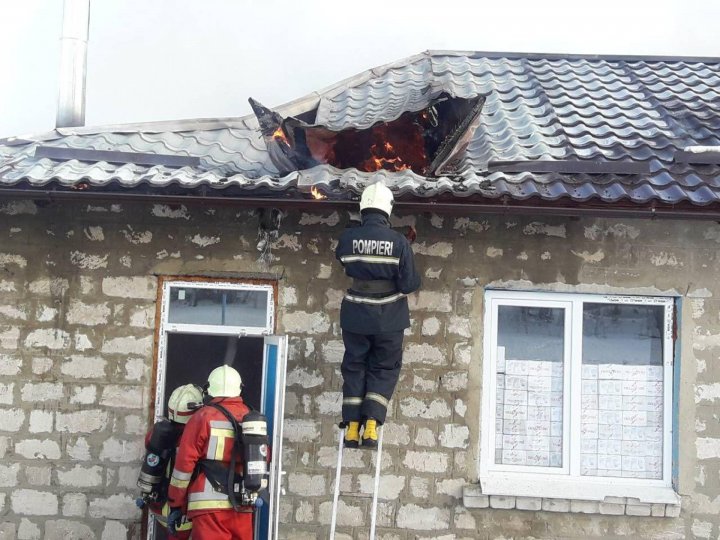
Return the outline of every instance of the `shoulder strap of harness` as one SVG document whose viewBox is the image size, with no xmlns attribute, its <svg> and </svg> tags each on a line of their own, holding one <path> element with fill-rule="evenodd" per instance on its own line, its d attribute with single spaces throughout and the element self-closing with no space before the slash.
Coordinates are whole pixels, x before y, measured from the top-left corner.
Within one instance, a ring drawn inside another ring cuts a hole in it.
<svg viewBox="0 0 720 540">
<path fill-rule="evenodd" d="M 241 452 L 240 445 L 240 439 L 242 432 L 242 428 L 235 417 L 224 407 L 218 403 L 209 403 L 206 405 L 214 408 L 222 413 L 228 420 L 233 427 L 234 433 L 233 449 L 231 453 L 231 459 L 228 476 L 228 496 L 231 504 L 236 512 L 241 508 L 236 499 L 234 486 L 235 482 L 235 471 L 237 459 Z"/>
</svg>

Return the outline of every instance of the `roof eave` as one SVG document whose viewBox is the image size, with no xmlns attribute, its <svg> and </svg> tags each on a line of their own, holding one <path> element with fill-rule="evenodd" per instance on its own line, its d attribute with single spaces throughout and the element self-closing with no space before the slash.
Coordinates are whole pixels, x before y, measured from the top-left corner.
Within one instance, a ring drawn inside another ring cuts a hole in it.
<svg viewBox="0 0 720 540">
<path fill-rule="evenodd" d="M 588 217 L 650 219 L 709 220 L 720 220 L 720 205 L 692 206 L 664 205 L 654 201 L 644 204 L 622 203 L 585 202 L 581 205 L 574 205 L 571 201 L 535 199 L 508 202 L 501 199 L 481 199 L 459 201 L 416 198 L 397 199 L 394 207 L 401 212 L 429 212 L 448 215 L 540 215 L 566 217 Z M 318 200 L 308 197 L 244 196 L 219 196 L 205 193 L 185 195 L 112 191 L 65 191 L 45 189 L 2 188 L 0 192 L 0 199 L 26 199 L 49 202 L 71 201 L 80 202 L 92 201 L 101 202 L 149 202 L 165 204 L 180 204 L 206 206 L 210 205 L 239 207 L 308 210 L 319 212 L 338 210 L 356 211 L 358 202 L 351 199 L 332 199 Z"/>
</svg>

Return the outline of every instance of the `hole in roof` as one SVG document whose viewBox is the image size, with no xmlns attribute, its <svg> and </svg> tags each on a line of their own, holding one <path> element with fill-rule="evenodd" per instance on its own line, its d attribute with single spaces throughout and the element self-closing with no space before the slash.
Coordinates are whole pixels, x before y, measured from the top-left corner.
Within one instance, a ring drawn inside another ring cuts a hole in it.
<svg viewBox="0 0 720 540">
<path fill-rule="evenodd" d="M 411 170 L 418 174 L 431 177 L 452 172 L 460 160 L 478 125 L 485 97 L 480 95 L 463 99 L 443 92 L 421 110 L 408 110 L 391 120 L 378 122 L 367 128 L 350 127 L 342 130 L 334 130 L 322 125 L 309 123 L 311 110 L 298 116 L 285 118 L 251 99 L 250 102 L 257 117 L 272 161 L 281 174 L 327 164 L 340 169 L 354 168 L 363 172 Z"/>
</svg>

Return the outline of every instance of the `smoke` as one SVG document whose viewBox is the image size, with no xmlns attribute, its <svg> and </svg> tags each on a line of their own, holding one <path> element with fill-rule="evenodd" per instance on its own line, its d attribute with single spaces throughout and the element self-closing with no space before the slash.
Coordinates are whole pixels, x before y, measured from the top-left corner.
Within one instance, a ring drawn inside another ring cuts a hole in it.
<svg viewBox="0 0 720 540">
<path fill-rule="evenodd" d="M 226 349 L 224 357 L 223 364 L 232 367 L 237 352 L 239 339 L 235 336 L 228 336 L 227 340 Z"/>
</svg>

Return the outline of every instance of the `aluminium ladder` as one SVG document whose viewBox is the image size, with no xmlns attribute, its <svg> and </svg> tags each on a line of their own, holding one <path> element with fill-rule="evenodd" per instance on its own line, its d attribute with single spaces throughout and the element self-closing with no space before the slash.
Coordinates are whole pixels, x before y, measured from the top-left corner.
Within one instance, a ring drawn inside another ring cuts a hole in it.
<svg viewBox="0 0 720 540">
<path fill-rule="evenodd" d="M 369 540 L 375 540 L 376 516 L 380 474 L 382 456 L 383 434 L 384 428 L 381 424 L 378 428 L 379 432 L 378 439 L 378 445 L 376 450 L 375 469 L 374 481 L 372 497 L 371 522 Z M 342 457 L 344 446 L 344 427 L 341 423 L 339 431 L 339 440 L 335 484 L 331 517 L 330 540 L 335 540 L 335 534 L 337 513 L 340 491 L 340 483 L 342 463 Z"/>
</svg>

